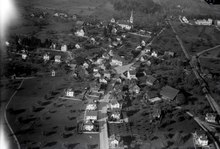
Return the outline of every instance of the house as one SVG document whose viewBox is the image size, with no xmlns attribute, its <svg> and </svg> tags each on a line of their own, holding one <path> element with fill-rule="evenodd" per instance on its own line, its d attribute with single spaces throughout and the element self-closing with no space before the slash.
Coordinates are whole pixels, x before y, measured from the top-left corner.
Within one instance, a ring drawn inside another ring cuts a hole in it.
<svg viewBox="0 0 220 149">
<path fill-rule="evenodd" d="M 143 39 L 141 42 L 141 46 L 144 47 L 146 46 L 146 43 Z"/>
<path fill-rule="evenodd" d="M 208 138 L 204 131 L 200 130 L 201 131 L 197 131 L 193 134 L 193 138 L 196 145 L 204 147 L 207 146 L 209 141 L 208 142 Z"/>
<path fill-rule="evenodd" d="M 97 113 L 97 111 L 89 110 L 91 111 L 86 111 L 86 115 L 85 120 L 90 121 L 88 120 L 93 120 L 93 121 L 97 120 L 98 111 Z"/>
<path fill-rule="evenodd" d="M 121 116 L 121 111 L 118 109 L 112 109 L 110 113 L 110 115 L 109 119 L 110 117 L 109 121 L 116 121 L 120 120 Z"/>
<path fill-rule="evenodd" d="M 117 35 L 117 30 L 114 26 L 111 31 L 112 34 Z"/>
<path fill-rule="evenodd" d="M 146 79 L 146 85 L 150 86 L 154 85 L 154 84 L 157 79 L 151 75 L 148 75 Z"/>
<path fill-rule="evenodd" d="M 115 59 L 112 59 L 110 63 L 111 66 L 122 66 L 123 64 L 123 62 L 119 60 Z"/>
<path fill-rule="evenodd" d="M 86 105 L 86 110 L 96 110 L 97 108 L 97 104 L 92 101 L 90 102 Z"/>
<path fill-rule="evenodd" d="M 104 53 L 102 56 L 103 59 L 109 59 L 110 57 L 111 56 L 107 53 Z"/>
<path fill-rule="evenodd" d="M 51 72 L 51 76 L 53 76 L 54 78 L 55 74 L 55 70 L 52 70 Z"/>
<path fill-rule="evenodd" d="M 119 146 L 119 140 L 115 135 L 111 135 L 108 142 L 109 142 L 109 147 L 111 148 L 115 148 Z"/>
<path fill-rule="evenodd" d="M 93 125 L 92 121 L 85 121 L 84 126 L 83 124 L 83 129 L 87 131 L 92 131 L 94 129 L 94 125 Z"/>
<path fill-rule="evenodd" d="M 75 34 L 76 36 L 80 37 L 84 37 L 85 35 L 85 33 L 83 29 L 80 29 L 76 31 Z"/>
<path fill-rule="evenodd" d="M 65 95 L 68 97 L 74 97 L 74 92 L 72 88 L 70 88 L 65 91 Z"/>
<path fill-rule="evenodd" d="M 115 23 L 115 19 L 113 17 L 110 21 L 110 23 Z"/>
<path fill-rule="evenodd" d="M 110 100 L 109 103 L 110 109 L 117 109 L 121 108 L 121 106 L 117 100 L 118 99 L 114 98 Z"/>
<path fill-rule="evenodd" d="M 160 94 L 162 98 L 162 99 L 169 100 L 174 100 L 174 99 L 177 95 L 179 92 L 180 91 L 174 88 L 169 86 L 164 86 L 166 87 L 163 87 L 160 93 Z"/>
<path fill-rule="evenodd" d="M 165 50 L 164 55 L 174 57 L 175 53 L 170 51 L 166 51 Z"/>
<path fill-rule="evenodd" d="M 50 57 L 47 53 L 43 55 L 43 57 L 44 61 L 48 61 L 50 58 Z"/>
<path fill-rule="evenodd" d="M 89 64 L 86 62 L 84 62 L 83 66 L 86 70 L 87 69 L 89 68 Z"/>
<path fill-rule="evenodd" d="M 197 25 L 208 25 L 208 26 L 212 25 L 213 20 L 209 18 L 208 20 L 203 19 L 201 20 L 196 20 L 195 23 Z"/>
<path fill-rule="evenodd" d="M 84 25 L 84 21 L 77 21 L 76 24 L 76 26 L 80 27 Z"/>
<path fill-rule="evenodd" d="M 61 61 L 61 56 L 60 55 L 56 55 L 54 58 L 54 59 L 56 63 L 60 63 Z"/>
<path fill-rule="evenodd" d="M 61 51 L 66 52 L 67 50 L 67 45 L 62 45 L 61 47 Z"/>
<path fill-rule="evenodd" d="M 105 77 L 109 79 L 111 78 L 111 74 L 108 72 L 104 72 L 104 77 Z"/>
<path fill-rule="evenodd" d="M 52 43 L 50 47 L 52 48 L 50 49 L 56 49 L 56 44 L 54 43 Z"/>
<path fill-rule="evenodd" d="M 98 73 L 99 69 L 97 68 L 93 68 L 93 72 L 96 73 Z"/>
<path fill-rule="evenodd" d="M 123 73 L 127 78 L 127 79 L 131 80 L 132 79 L 137 79 L 136 74 L 136 70 L 135 69 L 131 69 L 129 70 L 124 73 Z"/>
<path fill-rule="evenodd" d="M 215 113 L 206 113 L 205 121 L 206 120 L 208 122 L 212 123 L 216 123 L 217 121 L 217 114 Z"/>
<path fill-rule="evenodd" d="M 79 44 L 75 44 L 75 48 L 78 49 L 80 49 L 81 48 Z"/>
<path fill-rule="evenodd" d="M 107 84 L 107 80 L 106 79 L 102 77 L 103 78 L 99 78 L 99 82 L 102 83 Z"/>
<path fill-rule="evenodd" d="M 26 60 L 27 56 L 27 54 L 26 53 L 22 53 L 21 55 L 23 60 Z"/>
</svg>

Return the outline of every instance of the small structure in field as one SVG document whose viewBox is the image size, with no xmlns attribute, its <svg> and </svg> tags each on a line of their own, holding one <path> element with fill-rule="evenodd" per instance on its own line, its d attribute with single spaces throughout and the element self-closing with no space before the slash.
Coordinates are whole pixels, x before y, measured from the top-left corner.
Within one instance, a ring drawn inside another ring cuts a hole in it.
<svg viewBox="0 0 220 149">
<path fill-rule="evenodd" d="M 74 97 L 74 92 L 72 88 L 70 88 L 65 91 L 65 95 L 68 97 Z"/>
<path fill-rule="evenodd" d="M 51 76 L 54 77 L 56 74 L 55 70 L 52 70 L 51 72 Z"/>
<path fill-rule="evenodd" d="M 61 51 L 66 52 L 67 50 L 67 45 L 62 45 L 61 47 Z"/>
<path fill-rule="evenodd" d="M 43 59 L 45 62 L 49 60 L 50 58 L 50 57 L 47 53 L 43 55 Z"/>
</svg>

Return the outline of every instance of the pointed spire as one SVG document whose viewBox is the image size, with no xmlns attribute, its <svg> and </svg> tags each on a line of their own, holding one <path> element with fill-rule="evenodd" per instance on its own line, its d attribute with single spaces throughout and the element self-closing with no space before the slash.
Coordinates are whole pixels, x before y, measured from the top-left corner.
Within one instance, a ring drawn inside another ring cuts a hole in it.
<svg viewBox="0 0 220 149">
<path fill-rule="evenodd" d="M 132 25 L 134 20 L 133 17 L 133 11 L 132 9 L 130 18 L 130 22 Z"/>
</svg>

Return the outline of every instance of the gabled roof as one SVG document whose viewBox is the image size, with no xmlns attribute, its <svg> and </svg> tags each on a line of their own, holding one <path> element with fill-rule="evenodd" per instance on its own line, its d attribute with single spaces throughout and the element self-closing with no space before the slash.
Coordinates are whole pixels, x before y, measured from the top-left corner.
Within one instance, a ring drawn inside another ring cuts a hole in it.
<svg viewBox="0 0 220 149">
<path fill-rule="evenodd" d="M 161 93 L 160 91 L 161 96 L 165 96 L 165 97 L 170 99 L 171 100 L 172 100 L 176 97 L 179 92 L 180 91 L 170 86 L 166 86 L 162 88 Z"/>
<path fill-rule="evenodd" d="M 146 79 L 146 81 L 152 83 L 153 84 L 157 79 L 151 75 L 148 75 Z"/>
<path fill-rule="evenodd" d="M 98 111 L 87 111 L 86 114 L 86 116 L 97 116 L 98 115 Z"/>
</svg>

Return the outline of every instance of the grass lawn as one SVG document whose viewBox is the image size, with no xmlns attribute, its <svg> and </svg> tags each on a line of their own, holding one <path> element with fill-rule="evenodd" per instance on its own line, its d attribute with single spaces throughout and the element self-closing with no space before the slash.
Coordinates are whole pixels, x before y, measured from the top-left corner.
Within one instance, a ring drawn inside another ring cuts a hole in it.
<svg viewBox="0 0 220 149">
<path fill-rule="evenodd" d="M 75 146 L 82 148 L 98 148 L 99 144 L 99 135 L 91 135 L 77 134 L 77 118 L 82 113 L 81 109 L 84 105 L 84 103 L 79 101 L 66 100 L 58 98 L 65 88 L 66 88 L 71 84 L 75 84 L 69 82 L 72 81 L 67 79 L 68 76 L 62 76 L 64 77 L 46 78 L 40 78 L 29 80 L 25 80 L 23 85 L 12 101 L 9 107 L 8 113 L 9 121 L 17 136 L 19 141 L 23 147 L 35 147 L 40 146 L 43 148 L 69 148 Z M 77 83 L 75 89 L 82 86 Z"/>
</svg>

